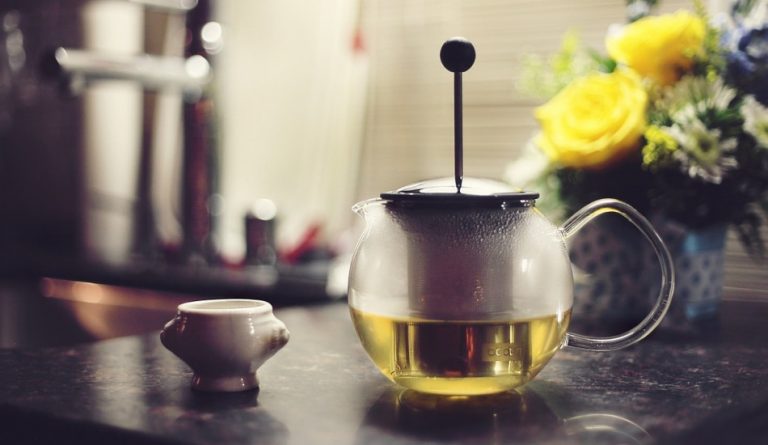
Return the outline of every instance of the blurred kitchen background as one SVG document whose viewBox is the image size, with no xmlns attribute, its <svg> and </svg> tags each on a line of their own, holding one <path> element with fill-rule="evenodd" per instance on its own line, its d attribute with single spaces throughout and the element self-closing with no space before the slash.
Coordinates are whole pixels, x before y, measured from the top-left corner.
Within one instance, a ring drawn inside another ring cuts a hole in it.
<svg viewBox="0 0 768 445">
<path fill-rule="evenodd" d="M 565 30 L 576 29 L 588 46 L 601 47 L 607 25 L 625 21 L 626 7 L 624 0 L 474 1 L 395 0 L 0 0 L 0 278 L 7 283 L 0 292 L 0 346 L 45 344 L 105 337 L 158 328 L 180 300 L 221 296 L 263 298 L 279 305 L 319 302 L 344 296 L 346 281 L 344 265 L 361 227 L 350 210 L 352 203 L 421 179 L 450 175 L 453 163 L 452 78 L 440 64 L 436 53 L 444 40 L 458 34 L 470 38 L 478 51 L 477 63 L 464 78 L 465 175 L 500 179 L 536 129 L 532 111 L 538 104 L 516 90 L 523 54 L 555 52 Z M 725 298 L 768 299 L 768 273 L 745 254 L 733 235 L 727 249 Z M 690 0 L 666 0 L 659 7 L 661 12 L 691 7 Z M 28 331 L 29 325 L 51 326 L 48 335 Z M 721 1 L 709 1 L 710 9 L 722 9 Z"/>
</svg>

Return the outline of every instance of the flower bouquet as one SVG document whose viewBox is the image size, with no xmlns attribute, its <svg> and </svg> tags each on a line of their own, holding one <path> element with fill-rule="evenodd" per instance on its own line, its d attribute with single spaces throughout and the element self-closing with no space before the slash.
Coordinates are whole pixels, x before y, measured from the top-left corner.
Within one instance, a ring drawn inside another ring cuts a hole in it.
<svg viewBox="0 0 768 445">
<path fill-rule="evenodd" d="M 608 29 L 604 52 L 587 50 L 574 33 L 567 34 L 560 52 L 547 59 L 531 55 L 526 61 L 520 89 L 548 100 L 534 112 L 540 128 L 521 159 L 509 166 L 506 178 L 515 185 L 542 187 L 560 200 L 557 206 L 569 214 L 594 199 L 612 197 L 626 201 L 648 215 L 670 222 L 678 241 L 693 233 L 702 235 L 693 244 L 693 251 L 714 250 L 716 256 L 704 262 L 720 263 L 719 278 L 693 267 L 693 278 L 714 283 L 715 289 L 681 290 L 683 299 L 695 299 L 707 292 L 705 313 L 711 311 L 722 287 L 722 250 L 726 227 L 734 227 L 749 252 L 761 257 L 765 250 L 759 230 L 768 201 L 768 0 L 737 1 L 728 16 L 711 18 L 700 3 L 695 3 L 695 12 L 682 11 L 658 16 L 637 14 L 638 0 L 630 1 L 635 21 Z M 690 258 L 678 264 L 678 277 L 692 267 Z"/>
</svg>

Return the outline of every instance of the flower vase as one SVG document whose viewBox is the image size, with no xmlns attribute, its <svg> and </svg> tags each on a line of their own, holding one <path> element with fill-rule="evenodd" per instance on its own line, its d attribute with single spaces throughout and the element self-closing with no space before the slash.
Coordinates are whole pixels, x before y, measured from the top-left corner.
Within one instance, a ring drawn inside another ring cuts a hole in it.
<svg viewBox="0 0 768 445">
<path fill-rule="evenodd" d="M 651 293 L 654 284 L 651 280 L 652 274 L 647 270 L 652 265 L 658 273 L 658 265 L 647 261 L 648 254 L 651 250 L 643 236 L 629 223 L 618 215 L 608 214 L 593 221 L 578 232 L 569 242 L 569 251 L 574 273 L 574 319 L 579 321 L 588 329 L 592 326 L 607 326 L 622 329 L 633 326 L 647 314 L 650 308 L 650 301 L 647 296 Z"/>
<path fill-rule="evenodd" d="M 633 228 L 626 223 L 606 216 L 584 228 L 568 245 L 574 272 L 575 293 L 574 306 L 574 319 L 579 317 L 596 323 L 605 323 L 621 328 L 632 326 L 643 318 L 658 294 L 660 275 L 657 261 L 648 242 Z M 726 235 L 726 225 L 697 230 L 687 229 L 664 218 L 653 218 L 654 224 L 672 254 L 675 268 L 675 291 L 672 305 L 663 323 L 667 327 L 682 326 L 716 316 L 722 295 L 724 268 L 724 250 Z"/>
<path fill-rule="evenodd" d="M 714 318 L 717 314 L 722 296 L 724 277 L 724 252 L 727 228 L 724 224 L 701 229 L 689 229 L 680 234 L 670 236 L 669 232 L 663 234 L 673 256 L 676 276 L 674 299 L 664 325 L 678 325 Z M 649 295 L 651 299 L 656 295 Z"/>
</svg>

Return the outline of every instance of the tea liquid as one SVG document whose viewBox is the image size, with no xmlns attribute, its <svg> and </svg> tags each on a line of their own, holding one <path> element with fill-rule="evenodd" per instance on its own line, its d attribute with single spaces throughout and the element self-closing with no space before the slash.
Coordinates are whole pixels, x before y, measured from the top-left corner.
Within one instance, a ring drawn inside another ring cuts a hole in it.
<svg viewBox="0 0 768 445">
<path fill-rule="evenodd" d="M 492 394 L 508 390 L 527 383 L 538 373 L 560 347 L 570 320 L 570 310 L 558 317 L 554 315 L 537 318 L 506 321 L 454 321 L 396 318 L 365 312 L 352 308 L 351 313 L 354 324 L 363 345 L 379 369 L 394 382 L 417 391 L 440 394 L 463 395 Z"/>
</svg>

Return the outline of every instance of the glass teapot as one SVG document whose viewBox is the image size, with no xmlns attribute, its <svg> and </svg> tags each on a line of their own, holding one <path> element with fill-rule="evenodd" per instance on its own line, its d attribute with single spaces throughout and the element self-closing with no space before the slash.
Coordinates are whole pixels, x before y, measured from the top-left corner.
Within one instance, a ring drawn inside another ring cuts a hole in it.
<svg viewBox="0 0 768 445">
<path fill-rule="evenodd" d="M 360 340 L 377 367 L 392 381 L 420 392 L 460 395 L 483 394 L 506 391 L 529 382 L 562 346 L 600 351 L 624 348 L 644 338 L 659 324 L 670 304 L 673 285 L 672 259 L 662 241 L 647 220 L 628 204 L 612 199 L 598 200 L 582 208 L 559 228 L 547 220 L 535 206 L 536 192 L 511 192 L 502 184 L 482 179 L 467 179 L 459 194 L 448 180 L 435 180 L 409 186 L 357 204 L 353 209 L 365 219 L 366 227 L 354 253 L 350 271 L 349 302 L 352 318 Z M 590 337 L 567 332 L 573 304 L 573 278 L 565 240 L 596 216 L 613 211 L 630 220 L 649 240 L 661 264 L 661 290 L 651 313 L 633 329 L 613 337 Z"/>
<path fill-rule="evenodd" d="M 463 178 L 461 163 L 461 132 L 457 130 L 455 177 L 418 183 L 357 204 L 352 208 L 365 219 L 366 226 L 353 255 L 349 279 L 348 298 L 352 319 L 363 346 L 380 371 L 393 382 L 420 392 L 456 395 L 490 394 L 509 390 L 529 382 L 563 346 L 606 352 L 625 347 L 643 339 L 660 323 L 670 304 L 674 281 L 671 256 L 651 224 L 628 204 L 612 199 L 598 200 L 582 208 L 559 228 L 547 220 L 534 205 L 538 193 L 512 191 L 504 184 L 490 180 Z M 573 277 L 565 241 L 598 214 L 616 212 L 632 222 L 645 236 L 654 249 L 661 266 L 661 285 L 657 301 L 648 316 L 630 331 L 611 337 L 591 337 L 568 332 L 573 302 Z M 441 57 L 445 66 L 458 74 L 455 109 L 457 129 L 461 129 L 460 74 L 472 64 L 446 63 L 443 52 L 455 39 L 444 44 Z M 453 48 L 467 53 L 467 42 L 460 40 Z"/>
</svg>

